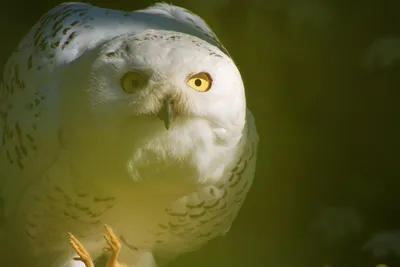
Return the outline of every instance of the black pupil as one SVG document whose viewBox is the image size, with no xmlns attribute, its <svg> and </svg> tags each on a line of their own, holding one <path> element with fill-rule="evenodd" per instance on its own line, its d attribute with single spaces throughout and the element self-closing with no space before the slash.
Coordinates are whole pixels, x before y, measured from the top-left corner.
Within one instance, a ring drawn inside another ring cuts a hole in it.
<svg viewBox="0 0 400 267">
<path fill-rule="evenodd" d="M 195 85 L 199 87 L 199 85 L 200 87 L 202 83 L 200 79 L 196 79 L 195 81 Z"/>
<path fill-rule="evenodd" d="M 131 83 L 132 83 L 132 87 L 135 88 L 139 86 L 139 81 L 137 79 L 133 79 Z"/>
</svg>

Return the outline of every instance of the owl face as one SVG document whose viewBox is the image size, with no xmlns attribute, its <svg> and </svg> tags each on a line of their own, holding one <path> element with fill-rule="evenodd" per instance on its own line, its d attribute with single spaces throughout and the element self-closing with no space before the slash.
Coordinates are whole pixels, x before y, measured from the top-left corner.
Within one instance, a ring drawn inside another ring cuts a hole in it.
<svg viewBox="0 0 400 267">
<path fill-rule="evenodd" d="M 188 35 L 165 31 L 156 31 L 152 30 L 136 34 L 123 35 L 105 43 L 93 63 L 89 77 L 89 89 L 93 112 L 108 113 L 113 120 L 122 121 L 137 119 L 144 123 L 163 131 L 172 129 L 178 125 L 190 121 L 202 121 L 217 127 L 228 128 L 232 125 L 240 124 L 243 117 L 245 106 L 244 90 L 240 74 L 232 60 L 215 47 L 202 40 Z"/>
</svg>

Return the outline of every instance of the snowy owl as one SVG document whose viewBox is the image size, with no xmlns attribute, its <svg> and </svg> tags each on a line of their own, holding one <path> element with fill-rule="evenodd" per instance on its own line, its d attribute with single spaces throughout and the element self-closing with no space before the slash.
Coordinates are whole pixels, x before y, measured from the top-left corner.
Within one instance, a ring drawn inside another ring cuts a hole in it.
<svg viewBox="0 0 400 267">
<path fill-rule="evenodd" d="M 198 249 L 210 240 L 227 232 L 237 215 L 252 184 L 255 171 L 258 136 L 252 116 L 246 105 L 244 86 L 239 70 L 213 32 L 201 18 L 186 9 L 162 3 L 134 12 L 105 9 L 82 3 L 64 3 L 44 14 L 23 39 L 6 63 L 0 89 L 0 160 L 1 196 L 4 201 L 4 224 L 1 230 L 1 257 L 10 260 L 10 266 L 82 266 L 82 262 L 73 260 L 76 254 L 68 242 L 68 232 L 72 233 L 84 246 L 93 258 L 100 257 L 104 246 L 103 231 L 104 224 L 110 224 L 121 242 L 120 261 L 133 266 L 161 266 L 183 253 Z"/>
</svg>

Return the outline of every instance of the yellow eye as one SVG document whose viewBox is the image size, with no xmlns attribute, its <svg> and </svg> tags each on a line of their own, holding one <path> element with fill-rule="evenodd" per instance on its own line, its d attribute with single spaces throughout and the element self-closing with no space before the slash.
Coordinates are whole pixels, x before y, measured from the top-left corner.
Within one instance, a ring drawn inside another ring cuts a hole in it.
<svg viewBox="0 0 400 267">
<path fill-rule="evenodd" d="M 189 86 L 197 91 L 201 92 L 205 92 L 209 90 L 211 87 L 212 83 L 212 79 L 208 73 L 202 72 L 192 76 L 188 79 L 187 83 Z"/>
<path fill-rule="evenodd" d="M 121 82 L 121 86 L 125 92 L 129 93 L 133 93 L 138 90 L 146 86 L 147 80 L 143 76 L 136 72 L 128 72 L 122 77 Z"/>
</svg>

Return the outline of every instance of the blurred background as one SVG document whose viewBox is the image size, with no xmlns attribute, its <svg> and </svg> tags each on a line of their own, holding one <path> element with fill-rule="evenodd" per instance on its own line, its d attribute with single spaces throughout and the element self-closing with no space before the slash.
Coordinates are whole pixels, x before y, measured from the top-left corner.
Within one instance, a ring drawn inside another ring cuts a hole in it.
<svg viewBox="0 0 400 267">
<path fill-rule="evenodd" d="M 185 7 L 198 14 L 206 20 L 229 51 L 242 73 L 247 92 L 248 105 L 255 117 L 260 137 L 260 142 L 255 183 L 238 218 L 227 236 L 215 240 L 199 251 L 184 255 L 169 266 L 205 266 L 210 267 L 231 266 L 320 267 L 327 266 L 374 266 L 381 262 L 391 266 L 400 266 L 400 176 L 400 29 L 399 2 L 386 0 L 376 1 L 286 0 L 170 0 L 169 3 Z M 39 1 L 16 0 L 0 2 L 0 30 L 1 36 L 0 65 L 3 65 L 18 42 L 44 12 L 64 1 L 48 0 Z M 93 5 L 130 11 L 146 7 L 154 2 L 149 0 L 90 1 Z"/>
</svg>

